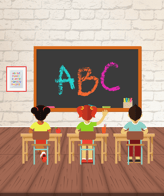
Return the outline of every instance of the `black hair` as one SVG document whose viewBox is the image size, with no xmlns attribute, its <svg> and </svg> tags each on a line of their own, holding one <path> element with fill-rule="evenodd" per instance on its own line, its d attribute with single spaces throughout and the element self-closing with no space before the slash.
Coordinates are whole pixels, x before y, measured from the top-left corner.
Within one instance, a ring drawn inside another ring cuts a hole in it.
<svg viewBox="0 0 164 196">
<path fill-rule="evenodd" d="M 130 108 L 129 111 L 129 116 L 132 120 L 136 121 L 136 120 L 140 119 L 141 115 L 142 115 L 142 111 L 140 107 L 135 104 L 135 105 Z"/>
<path fill-rule="evenodd" d="M 31 113 L 33 113 L 35 115 L 36 119 L 41 121 L 45 119 L 48 113 L 49 115 L 50 111 L 50 108 L 47 107 L 43 105 L 38 105 L 38 106 L 31 108 Z"/>
</svg>

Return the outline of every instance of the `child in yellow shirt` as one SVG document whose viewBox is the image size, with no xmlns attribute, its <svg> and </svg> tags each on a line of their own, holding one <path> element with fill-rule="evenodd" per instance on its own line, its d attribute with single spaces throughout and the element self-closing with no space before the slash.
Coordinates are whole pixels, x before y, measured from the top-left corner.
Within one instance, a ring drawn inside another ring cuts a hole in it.
<svg viewBox="0 0 164 196">
<path fill-rule="evenodd" d="M 47 123 L 42 120 L 45 120 L 46 116 L 50 113 L 50 109 L 49 108 L 44 106 L 45 105 L 38 105 L 37 107 L 33 107 L 31 110 L 31 114 L 32 112 L 33 114 L 38 121 L 32 124 L 30 128 L 29 129 L 29 133 L 32 133 L 34 131 L 47 131 L 51 132 L 51 129 L 48 123 Z M 47 159 L 45 151 L 38 151 L 43 162 L 46 162 Z M 36 144 L 46 144 L 46 140 L 38 140 L 37 139 Z M 40 146 L 38 147 L 35 148 L 40 148 L 44 149 L 44 146 Z"/>
</svg>

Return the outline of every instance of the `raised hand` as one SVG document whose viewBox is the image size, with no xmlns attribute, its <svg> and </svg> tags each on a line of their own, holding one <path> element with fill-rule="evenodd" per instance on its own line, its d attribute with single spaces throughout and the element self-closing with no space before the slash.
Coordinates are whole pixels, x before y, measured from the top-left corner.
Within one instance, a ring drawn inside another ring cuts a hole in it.
<svg viewBox="0 0 164 196">
<path fill-rule="evenodd" d="M 104 117 L 108 114 L 108 110 L 104 110 L 103 112 L 102 110 L 102 114 Z"/>
</svg>

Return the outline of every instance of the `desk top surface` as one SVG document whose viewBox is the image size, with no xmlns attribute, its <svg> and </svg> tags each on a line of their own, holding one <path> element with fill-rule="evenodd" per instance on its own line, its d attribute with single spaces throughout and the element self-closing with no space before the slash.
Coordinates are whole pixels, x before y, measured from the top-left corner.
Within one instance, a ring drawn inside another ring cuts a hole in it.
<svg viewBox="0 0 164 196">
<path fill-rule="evenodd" d="M 127 137 L 126 134 L 118 133 L 113 133 L 113 136 L 117 138 L 126 138 Z M 144 134 L 144 138 L 151 137 L 155 137 L 155 133 L 146 133 L 148 134 Z"/>
<path fill-rule="evenodd" d="M 96 138 L 108 137 L 110 135 L 107 133 L 96 133 Z M 70 137 L 79 138 L 79 134 L 73 133 L 67 133 L 67 137 Z"/>
<path fill-rule="evenodd" d="M 49 136 L 49 138 L 60 137 L 62 137 L 62 133 L 50 133 Z M 28 138 L 32 138 L 32 133 L 21 133 L 20 136 L 23 137 Z"/>
</svg>

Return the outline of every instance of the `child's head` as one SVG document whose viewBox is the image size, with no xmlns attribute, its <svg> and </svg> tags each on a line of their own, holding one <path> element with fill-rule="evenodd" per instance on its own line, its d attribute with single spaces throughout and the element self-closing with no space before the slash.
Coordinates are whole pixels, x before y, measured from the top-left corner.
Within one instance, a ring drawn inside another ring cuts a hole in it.
<svg viewBox="0 0 164 196">
<path fill-rule="evenodd" d="M 129 116 L 131 120 L 136 121 L 140 119 L 142 115 L 142 111 L 140 107 L 139 108 L 136 104 L 130 108 L 129 111 Z"/>
<path fill-rule="evenodd" d="M 97 108 L 95 106 L 83 105 L 85 106 L 81 106 L 77 107 L 77 111 L 79 115 L 79 119 L 81 116 L 84 120 L 88 121 L 92 119 L 93 116 L 94 118 L 97 111 Z"/>
<path fill-rule="evenodd" d="M 41 121 L 45 119 L 48 114 L 50 113 L 50 109 L 47 107 L 43 105 L 39 105 L 37 106 L 32 108 L 31 111 L 34 115 L 35 115 L 36 119 Z"/>
</svg>

